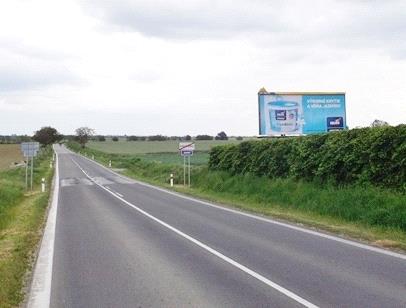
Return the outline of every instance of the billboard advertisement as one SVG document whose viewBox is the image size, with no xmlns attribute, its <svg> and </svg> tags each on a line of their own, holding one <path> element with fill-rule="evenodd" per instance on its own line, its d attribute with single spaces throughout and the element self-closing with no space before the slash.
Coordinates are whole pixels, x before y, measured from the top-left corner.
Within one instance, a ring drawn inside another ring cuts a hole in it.
<svg viewBox="0 0 406 308">
<path fill-rule="evenodd" d="M 262 136 L 279 136 L 283 135 L 288 136 L 293 136 L 322 133 L 337 130 L 346 129 L 345 93 L 270 93 L 262 91 L 258 93 L 259 113 L 259 134 Z"/>
</svg>

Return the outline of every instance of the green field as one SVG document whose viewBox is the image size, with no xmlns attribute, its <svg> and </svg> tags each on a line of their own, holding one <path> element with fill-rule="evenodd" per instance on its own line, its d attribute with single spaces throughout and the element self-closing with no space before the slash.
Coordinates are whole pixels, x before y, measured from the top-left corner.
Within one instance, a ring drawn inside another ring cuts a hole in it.
<svg viewBox="0 0 406 308">
<path fill-rule="evenodd" d="M 116 142 L 109 140 L 104 142 L 94 141 L 90 141 L 87 145 L 87 147 L 108 153 L 123 154 L 136 154 L 159 153 L 177 153 L 178 149 L 179 141 L 175 140 L 161 141 L 126 141 L 121 139 Z M 236 144 L 242 142 L 235 139 L 230 139 L 225 141 L 219 140 L 212 140 L 192 141 L 195 142 L 196 151 L 203 152 L 208 152 L 213 146 L 229 144 Z M 248 140 L 250 138 L 244 138 L 244 140 Z"/>
<path fill-rule="evenodd" d="M 111 154 L 128 154 L 133 155 L 147 161 L 178 165 L 183 165 L 183 157 L 179 155 L 178 149 L 179 141 L 174 140 L 162 141 L 128 141 L 121 139 L 115 142 L 111 140 L 108 140 L 104 142 L 90 141 L 87 145 L 88 148 Z M 193 141 L 195 144 L 196 150 L 194 154 L 191 158 L 191 165 L 202 165 L 207 164 L 209 157 L 208 151 L 214 146 L 229 144 L 236 144 L 242 142 L 235 139 L 230 139 L 226 141 L 216 140 Z M 244 140 L 248 140 L 250 138 L 244 138 Z"/>
<path fill-rule="evenodd" d="M 159 162 L 162 163 L 176 165 L 183 165 L 183 157 L 176 152 L 177 153 L 159 153 L 141 154 L 135 155 L 135 156 L 147 161 Z M 196 152 L 191 156 L 190 161 L 191 165 L 206 165 L 209 159 L 209 153 L 207 152 Z"/>
<path fill-rule="evenodd" d="M 24 158 L 21 153 L 20 146 L 19 144 L 0 144 L 0 170 L 3 170 L 8 169 L 13 166 L 14 163 L 18 163 L 23 162 Z"/>
</svg>

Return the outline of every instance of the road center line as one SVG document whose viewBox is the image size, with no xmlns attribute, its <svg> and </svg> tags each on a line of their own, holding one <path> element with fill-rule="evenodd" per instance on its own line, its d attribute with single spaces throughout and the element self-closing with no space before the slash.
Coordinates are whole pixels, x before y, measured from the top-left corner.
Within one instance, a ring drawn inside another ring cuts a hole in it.
<svg viewBox="0 0 406 308">
<path fill-rule="evenodd" d="M 226 256 L 196 239 L 190 236 L 176 228 L 168 224 L 154 216 L 145 211 L 119 196 L 102 185 L 96 183 L 80 165 L 73 159 L 72 160 L 83 173 L 92 181 L 98 186 L 127 205 L 170 230 L 176 233 L 186 239 L 202 248 L 223 260 L 260 281 L 272 288 L 276 290 L 306 307 L 318 308 L 319 307 L 315 305 L 296 294 L 274 282 L 256 272 L 241 264 Z"/>
</svg>

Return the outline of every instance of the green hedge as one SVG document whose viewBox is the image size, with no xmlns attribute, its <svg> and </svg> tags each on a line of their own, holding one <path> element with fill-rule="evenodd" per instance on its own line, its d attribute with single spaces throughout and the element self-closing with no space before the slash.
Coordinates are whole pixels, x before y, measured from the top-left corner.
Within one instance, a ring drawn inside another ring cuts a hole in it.
<svg viewBox="0 0 406 308">
<path fill-rule="evenodd" d="M 272 178 L 292 178 L 340 185 L 369 183 L 378 186 L 406 191 L 406 125 L 400 125 L 395 127 L 390 126 L 373 128 L 363 128 L 325 134 L 286 138 L 270 139 L 244 142 L 237 145 L 231 145 L 214 147 L 210 152 L 209 169 L 227 171 L 233 174 L 250 174 Z"/>
</svg>

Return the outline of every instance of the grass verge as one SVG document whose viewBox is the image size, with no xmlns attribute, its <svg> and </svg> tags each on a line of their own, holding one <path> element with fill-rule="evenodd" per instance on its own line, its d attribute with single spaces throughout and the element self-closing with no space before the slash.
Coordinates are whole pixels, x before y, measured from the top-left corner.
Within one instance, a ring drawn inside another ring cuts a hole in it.
<svg viewBox="0 0 406 308">
<path fill-rule="evenodd" d="M 406 248 L 406 195 L 395 191 L 382 189 L 370 186 L 353 186 L 339 187 L 331 185 L 321 185 L 316 183 L 295 181 L 291 179 L 271 179 L 249 175 L 231 175 L 226 172 L 210 171 L 204 166 L 194 166 L 192 173 L 192 187 L 188 188 L 178 185 L 174 189 L 180 192 L 223 204 L 224 206 L 235 207 L 243 210 L 305 225 L 309 227 L 337 234 L 344 237 L 348 237 L 377 246 L 405 252 Z M 106 165 L 109 160 L 113 160 L 113 167 L 121 170 L 125 175 L 157 185 L 169 188 L 169 173 L 175 173 L 175 183 L 181 183 L 183 170 L 181 166 L 149 162 L 130 155 L 110 154 L 85 148 L 84 153 L 95 156 L 96 160 Z M 77 146 L 71 144 L 72 148 L 78 150 Z"/>
<path fill-rule="evenodd" d="M 34 259 L 34 254 L 41 237 L 43 224 L 49 197 L 49 190 L 45 193 L 40 193 L 40 182 L 42 177 L 46 178 L 47 183 L 47 187 L 51 187 L 51 183 L 53 174 L 53 170 L 49 168 L 49 161 L 52 152 L 49 148 L 42 151 L 36 162 L 37 164 L 34 170 L 34 188 L 32 192 L 24 192 L 24 168 L 9 170 L 0 173 L 0 290 L 0 307 L 18 307 L 24 299 L 24 287 L 31 271 Z"/>
</svg>

